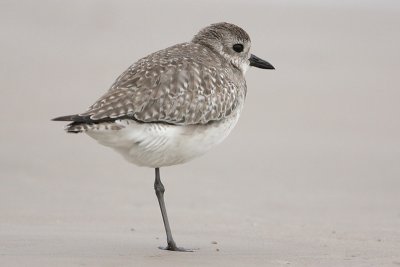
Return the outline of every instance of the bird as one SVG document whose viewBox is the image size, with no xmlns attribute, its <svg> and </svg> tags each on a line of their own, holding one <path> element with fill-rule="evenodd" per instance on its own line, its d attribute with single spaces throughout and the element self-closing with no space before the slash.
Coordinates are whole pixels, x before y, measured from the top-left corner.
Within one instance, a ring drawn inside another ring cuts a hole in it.
<svg viewBox="0 0 400 267">
<path fill-rule="evenodd" d="M 204 27 L 188 42 L 180 43 L 153 53 L 137 61 L 121 74 L 107 91 L 84 112 L 72 115 L 57 117 L 51 120 L 70 122 L 65 127 L 66 133 L 85 133 L 103 145 L 111 148 L 118 152 L 129 162 L 138 165 L 155 169 L 154 189 L 159 203 L 167 239 L 167 246 L 162 248 L 171 251 L 192 251 L 177 246 L 173 238 L 167 214 L 164 198 L 165 188 L 161 181 L 160 168 L 185 163 L 204 154 L 225 139 L 237 123 L 246 99 L 247 89 L 244 75 L 250 67 L 265 69 L 276 69 L 270 63 L 250 53 L 251 41 L 247 32 L 240 27 L 231 23 L 221 22 Z"/>
</svg>

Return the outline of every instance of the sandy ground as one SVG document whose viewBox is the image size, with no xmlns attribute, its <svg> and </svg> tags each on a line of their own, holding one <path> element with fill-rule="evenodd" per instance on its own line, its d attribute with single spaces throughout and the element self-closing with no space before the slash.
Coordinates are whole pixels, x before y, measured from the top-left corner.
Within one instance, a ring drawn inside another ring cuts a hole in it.
<svg viewBox="0 0 400 267">
<path fill-rule="evenodd" d="M 0 1 L 1 106 L 0 157 L 0 266 L 400 266 L 400 51 L 400 5 L 395 1 L 365 1 L 362 6 L 355 1 L 303 1 L 301 5 L 289 1 L 221 2 L 213 7 L 211 1 L 190 5 L 186 2 L 136 4 L 132 1 Z M 124 69 L 142 56 L 175 43 L 189 40 L 200 27 L 219 21 L 230 21 L 242 26 L 252 35 L 253 53 L 276 65 L 277 71 L 250 70 L 247 76 L 249 92 L 245 110 L 237 127 L 224 143 L 205 156 L 185 165 L 162 169 L 167 205 L 174 235 L 178 245 L 198 249 L 193 253 L 174 253 L 156 249 L 165 243 L 164 231 L 153 187 L 153 170 L 134 166 L 124 162 L 120 156 L 83 135 L 67 135 L 62 130 L 63 124 L 48 121 L 52 117 L 82 111 L 101 95 Z"/>
</svg>

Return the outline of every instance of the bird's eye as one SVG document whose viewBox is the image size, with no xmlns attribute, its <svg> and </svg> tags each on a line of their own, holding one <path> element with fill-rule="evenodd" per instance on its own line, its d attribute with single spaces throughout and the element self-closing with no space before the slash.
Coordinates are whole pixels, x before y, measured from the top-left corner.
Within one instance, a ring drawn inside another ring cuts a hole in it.
<svg viewBox="0 0 400 267">
<path fill-rule="evenodd" d="M 234 44 L 232 48 L 233 48 L 234 51 L 238 53 L 242 52 L 244 48 L 242 44 Z"/>
</svg>

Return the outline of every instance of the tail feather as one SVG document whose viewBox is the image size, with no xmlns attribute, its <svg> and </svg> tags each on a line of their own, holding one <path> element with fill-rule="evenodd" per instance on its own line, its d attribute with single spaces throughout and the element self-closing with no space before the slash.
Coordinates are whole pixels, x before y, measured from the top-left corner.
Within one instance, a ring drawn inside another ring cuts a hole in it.
<svg viewBox="0 0 400 267">
<path fill-rule="evenodd" d="M 69 133 L 78 133 L 86 131 L 87 129 L 87 127 L 83 124 L 87 122 L 84 117 L 82 117 L 76 114 L 72 115 L 70 115 L 57 117 L 52 119 L 52 121 L 70 121 L 72 122 L 67 125 L 66 124 L 65 131 L 67 131 Z"/>
<path fill-rule="evenodd" d="M 72 122 L 65 126 L 64 130 L 68 133 L 81 133 L 87 131 L 89 129 L 90 125 L 83 123 L 76 122 Z"/>
<path fill-rule="evenodd" d="M 121 126 L 111 125 L 106 123 L 112 123 L 117 119 L 127 118 L 128 116 L 125 115 L 117 118 L 105 118 L 94 120 L 91 119 L 90 116 L 81 116 L 77 114 L 74 115 L 70 115 L 57 117 L 52 119 L 52 121 L 67 121 L 71 122 L 64 127 L 65 131 L 69 133 L 80 133 L 85 132 L 91 129 L 101 129 L 103 122 L 104 124 L 104 128 L 107 129 L 116 130 L 121 129 Z"/>
</svg>

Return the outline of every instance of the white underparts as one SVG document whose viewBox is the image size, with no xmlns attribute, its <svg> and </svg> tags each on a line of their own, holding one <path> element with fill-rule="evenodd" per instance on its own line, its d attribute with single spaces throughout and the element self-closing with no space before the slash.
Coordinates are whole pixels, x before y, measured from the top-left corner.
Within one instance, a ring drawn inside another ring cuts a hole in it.
<svg viewBox="0 0 400 267">
<path fill-rule="evenodd" d="M 118 120 L 113 123 L 120 130 L 111 130 L 100 127 L 86 131 L 88 135 L 95 139 L 101 144 L 112 148 L 121 154 L 126 160 L 139 166 L 156 167 L 160 167 L 174 165 L 184 163 L 209 151 L 210 149 L 224 140 L 236 124 L 239 116 L 240 112 L 236 112 L 230 116 L 220 121 L 211 122 L 207 124 L 185 125 L 173 125 L 162 123 L 141 123 L 131 120 Z"/>
</svg>

